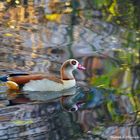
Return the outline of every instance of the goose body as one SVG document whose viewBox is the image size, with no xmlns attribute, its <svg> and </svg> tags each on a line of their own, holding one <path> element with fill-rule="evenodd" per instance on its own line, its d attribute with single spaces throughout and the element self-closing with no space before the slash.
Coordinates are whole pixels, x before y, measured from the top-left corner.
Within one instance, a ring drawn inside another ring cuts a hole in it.
<svg viewBox="0 0 140 140">
<path fill-rule="evenodd" d="M 31 80 L 29 83 L 25 84 L 25 86 L 23 88 L 24 91 L 61 91 L 61 90 L 70 88 L 75 86 L 76 85 L 76 81 L 74 80 L 62 80 L 62 83 L 58 83 L 52 80 L 44 79 L 40 80 L 38 80 L 34 81 L 36 80 Z"/>
<path fill-rule="evenodd" d="M 52 76 L 40 74 L 12 74 L 6 77 L 0 77 L 0 80 L 3 81 L 5 80 L 6 84 L 9 89 L 19 89 L 21 86 L 23 91 L 59 91 L 73 87 L 76 85 L 76 81 L 73 75 L 73 71 L 77 69 L 84 70 L 85 68 L 81 65 L 80 65 L 78 61 L 74 59 L 70 59 L 66 61 L 62 64 L 60 71 L 61 77 L 62 78 L 57 78 L 56 76 Z"/>
</svg>

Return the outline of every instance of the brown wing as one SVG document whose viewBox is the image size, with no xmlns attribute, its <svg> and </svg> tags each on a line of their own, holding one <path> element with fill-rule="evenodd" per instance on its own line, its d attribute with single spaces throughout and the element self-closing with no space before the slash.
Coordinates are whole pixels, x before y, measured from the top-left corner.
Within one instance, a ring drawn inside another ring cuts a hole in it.
<svg viewBox="0 0 140 140">
<path fill-rule="evenodd" d="M 49 76 L 47 75 L 43 77 L 45 78 L 52 81 L 63 84 L 63 81 L 59 78 L 55 76 L 51 75 L 53 76 Z"/>
<path fill-rule="evenodd" d="M 44 75 L 38 74 L 33 74 L 29 75 L 25 75 L 17 76 L 9 77 L 8 80 L 12 81 L 18 84 L 23 84 L 27 83 L 31 80 L 37 80 L 48 79 L 59 83 L 63 83 L 61 79 L 60 81 L 60 79 L 53 76 Z"/>
</svg>

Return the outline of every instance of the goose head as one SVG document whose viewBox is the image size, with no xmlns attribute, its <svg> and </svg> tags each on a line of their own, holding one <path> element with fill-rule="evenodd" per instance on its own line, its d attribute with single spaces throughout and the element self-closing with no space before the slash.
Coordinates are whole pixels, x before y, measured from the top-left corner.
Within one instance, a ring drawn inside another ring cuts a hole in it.
<svg viewBox="0 0 140 140">
<path fill-rule="evenodd" d="M 85 70 L 85 67 L 80 64 L 77 60 L 73 59 L 68 59 L 70 60 L 66 60 L 62 65 L 61 68 L 60 72 L 61 70 L 61 79 L 64 80 L 73 80 L 74 78 L 73 73 L 72 72 L 77 69 L 81 70 Z"/>
</svg>

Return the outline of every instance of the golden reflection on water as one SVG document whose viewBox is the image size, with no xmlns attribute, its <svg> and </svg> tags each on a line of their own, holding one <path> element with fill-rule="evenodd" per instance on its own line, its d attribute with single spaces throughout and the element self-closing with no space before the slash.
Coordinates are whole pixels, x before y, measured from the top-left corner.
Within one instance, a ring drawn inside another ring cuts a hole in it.
<svg viewBox="0 0 140 140">
<path fill-rule="evenodd" d="M 18 4 L 15 3 L 15 6 L 10 6 L 10 3 L 7 3 L 7 5 L 1 2 L 0 5 L 0 17 L 5 23 L 6 26 L 7 24 L 10 28 L 14 28 L 19 29 L 21 23 L 29 23 L 36 24 L 40 22 L 44 22 L 46 23 L 49 21 L 60 23 L 63 21 L 62 16 L 65 14 L 71 14 L 72 10 L 70 3 L 70 2 L 66 2 L 53 1 L 55 0 L 44 3 L 39 3 L 39 2 L 35 4 L 35 2 L 31 1 L 28 2 L 28 5 Z M 45 11 L 46 8 L 48 9 L 48 13 L 46 12 Z M 48 6 L 47 7 L 43 7 L 46 6 Z"/>
</svg>

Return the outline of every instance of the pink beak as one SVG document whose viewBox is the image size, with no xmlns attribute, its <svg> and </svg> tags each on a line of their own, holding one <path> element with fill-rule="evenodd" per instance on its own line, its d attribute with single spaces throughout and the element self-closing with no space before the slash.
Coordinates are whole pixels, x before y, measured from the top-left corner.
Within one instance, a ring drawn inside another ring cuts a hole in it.
<svg viewBox="0 0 140 140">
<path fill-rule="evenodd" d="M 86 68 L 80 64 L 78 64 L 78 69 L 81 70 L 85 70 Z"/>
</svg>

